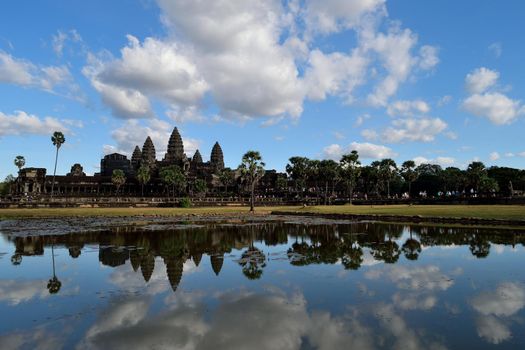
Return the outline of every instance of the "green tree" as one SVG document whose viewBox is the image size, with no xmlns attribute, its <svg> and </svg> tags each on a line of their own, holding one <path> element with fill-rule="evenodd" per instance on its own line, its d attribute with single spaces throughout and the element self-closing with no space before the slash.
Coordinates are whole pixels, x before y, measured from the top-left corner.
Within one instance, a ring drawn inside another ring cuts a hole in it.
<svg viewBox="0 0 525 350">
<path fill-rule="evenodd" d="M 120 187 L 125 184 L 126 180 L 126 177 L 124 172 L 120 169 L 115 169 L 114 171 L 113 169 L 111 180 L 113 184 L 116 188 L 116 194 L 118 194 Z"/>
<path fill-rule="evenodd" d="M 467 175 L 469 179 L 471 187 L 475 189 L 477 193 L 479 193 L 480 187 L 481 182 L 483 178 L 487 176 L 487 170 L 485 166 L 482 162 L 477 161 L 470 163 L 467 168 Z"/>
<path fill-rule="evenodd" d="M 16 178 L 12 175 L 11 174 L 7 176 L 1 184 L 0 182 L 0 194 L 1 196 L 5 196 L 9 194 L 11 192 L 11 188 L 16 181 Z"/>
<path fill-rule="evenodd" d="M 264 174 L 265 173 L 264 169 L 265 163 L 261 161 L 263 160 L 259 152 L 250 150 L 244 154 L 242 158 L 242 162 L 239 166 L 239 169 L 243 177 L 248 185 L 250 189 L 250 211 L 253 212 L 254 210 L 255 194 L 255 187 L 257 183 Z"/>
<path fill-rule="evenodd" d="M 481 180 L 479 186 L 481 193 L 492 194 L 494 194 L 499 191 L 499 187 L 498 182 L 494 179 L 490 177 L 486 176 L 485 176 L 481 178 Z"/>
<path fill-rule="evenodd" d="M 301 197 L 303 197 L 307 179 L 308 175 L 308 171 L 309 165 L 310 160 L 305 157 L 291 157 L 288 164 L 286 166 L 286 171 L 292 180 L 293 180 L 296 192 L 301 194 Z"/>
<path fill-rule="evenodd" d="M 194 184 L 194 189 L 195 193 L 199 196 L 206 193 L 207 189 L 207 184 L 205 180 L 201 179 L 197 179 Z"/>
<path fill-rule="evenodd" d="M 160 176 L 162 180 L 167 186 L 171 186 L 174 197 L 176 193 L 181 193 L 185 189 L 186 185 L 186 176 L 182 172 L 178 166 L 174 165 L 162 168 L 160 172 Z"/>
<path fill-rule="evenodd" d="M 400 171 L 401 175 L 405 180 L 408 184 L 409 189 L 408 193 L 410 198 L 411 196 L 411 191 L 412 183 L 417 180 L 417 179 L 419 175 L 417 171 L 414 169 L 416 169 L 416 165 L 414 161 L 412 160 L 408 160 L 403 163 Z"/>
<path fill-rule="evenodd" d="M 20 155 L 19 155 L 15 157 L 14 162 L 15 166 L 17 166 L 19 171 L 24 167 L 26 162 L 24 157 Z"/>
<path fill-rule="evenodd" d="M 56 131 L 52 134 L 51 140 L 53 144 L 56 148 L 56 153 L 54 169 L 52 184 L 51 194 L 51 198 L 53 198 L 54 192 L 55 179 L 56 175 L 56 171 L 58 159 L 58 153 L 60 148 L 62 144 L 64 144 L 66 140 L 64 135 L 62 132 Z"/>
<path fill-rule="evenodd" d="M 145 165 L 141 165 L 137 173 L 137 179 L 141 185 L 141 195 L 144 196 L 144 185 L 148 183 L 151 179 L 151 175 L 149 166 Z"/>
<path fill-rule="evenodd" d="M 324 190 L 324 205 L 328 204 L 328 197 L 329 199 L 328 192 L 329 184 L 332 183 L 332 190 L 335 182 L 339 174 L 339 167 L 338 163 L 332 160 L 322 160 L 319 164 L 319 178 L 324 184 L 325 189 Z"/>
<path fill-rule="evenodd" d="M 235 176 L 234 172 L 230 169 L 228 168 L 224 168 L 219 174 L 219 179 L 221 183 L 224 187 L 225 188 L 224 192 L 227 193 L 228 191 L 228 186 L 232 185 L 233 184 L 235 180 L 234 176 Z"/>
<path fill-rule="evenodd" d="M 343 155 L 340 161 L 340 176 L 342 180 L 346 185 L 348 193 L 350 203 L 352 203 L 353 192 L 356 186 L 359 177 L 361 173 L 361 164 L 359 160 L 359 156 L 357 151 L 353 150 L 348 154 Z"/>
</svg>

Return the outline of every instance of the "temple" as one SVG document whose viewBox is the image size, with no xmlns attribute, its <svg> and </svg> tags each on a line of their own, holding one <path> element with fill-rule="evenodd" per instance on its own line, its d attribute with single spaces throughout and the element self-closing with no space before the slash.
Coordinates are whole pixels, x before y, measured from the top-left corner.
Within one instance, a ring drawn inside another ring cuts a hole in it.
<svg viewBox="0 0 525 350">
<path fill-rule="evenodd" d="M 166 152 L 162 160 L 157 159 L 156 149 L 152 140 L 148 135 L 141 149 L 138 144 L 133 150 L 130 160 L 125 154 L 115 153 L 105 155 L 100 162 L 100 171 L 91 176 L 86 175 L 81 164 L 74 164 L 68 174 L 55 176 L 54 196 L 83 195 L 109 195 L 115 192 L 115 187 L 112 182 L 112 175 L 115 170 L 122 170 L 126 177 L 126 181 L 121 190 L 121 195 L 163 195 L 166 187 L 160 176 L 160 172 L 164 167 L 177 166 L 185 176 L 188 190 L 189 190 L 198 178 L 206 182 L 208 194 L 220 191 L 223 184 L 220 179 L 221 172 L 225 169 L 223 150 L 217 141 L 212 148 L 209 161 L 204 162 L 201 154 L 198 149 L 191 158 L 186 155 L 182 138 L 176 126 L 169 139 Z M 53 175 L 47 174 L 46 168 L 25 168 L 20 170 L 15 193 L 22 195 L 29 195 L 36 196 L 51 194 Z M 137 178 L 138 170 L 145 165 L 150 171 L 150 179 L 145 187 L 145 192 Z M 232 172 L 234 181 L 236 180 L 234 171 Z"/>
</svg>

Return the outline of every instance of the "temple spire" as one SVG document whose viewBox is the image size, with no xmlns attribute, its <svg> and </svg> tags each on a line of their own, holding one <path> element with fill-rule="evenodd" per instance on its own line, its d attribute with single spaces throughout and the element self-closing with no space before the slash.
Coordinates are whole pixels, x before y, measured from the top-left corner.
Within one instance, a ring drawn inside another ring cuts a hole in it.
<svg viewBox="0 0 525 350">
<path fill-rule="evenodd" d="M 215 170 L 219 171 L 223 169 L 224 169 L 224 161 L 223 152 L 218 142 L 216 142 L 213 147 L 212 150 L 210 159 L 210 163 L 215 167 Z"/>
<path fill-rule="evenodd" d="M 142 157 L 142 152 L 139 147 L 140 146 L 136 145 L 131 158 L 131 163 L 134 169 L 138 169 L 139 168 Z"/>
<path fill-rule="evenodd" d="M 150 168 L 155 166 L 156 158 L 156 154 L 154 145 L 150 137 L 148 136 L 144 143 L 142 150 L 142 160 L 143 164 L 147 164 Z"/>
<path fill-rule="evenodd" d="M 163 160 L 170 163 L 177 163 L 183 160 L 185 156 L 184 153 L 184 147 L 182 139 L 177 127 L 175 127 L 170 137 L 168 144 L 167 151 Z"/>
<path fill-rule="evenodd" d="M 196 151 L 192 159 L 192 162 L 196 164 L 200 164 L 203 163 L 202 157 L 199 151 L 200 150 L 196 150 Z"/>
</svg>

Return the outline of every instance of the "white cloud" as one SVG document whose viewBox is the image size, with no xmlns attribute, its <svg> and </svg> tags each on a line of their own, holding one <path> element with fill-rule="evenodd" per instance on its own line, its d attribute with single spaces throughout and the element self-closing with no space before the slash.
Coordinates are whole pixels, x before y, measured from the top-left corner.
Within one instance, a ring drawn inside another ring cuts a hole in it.
<svg viewBox="0 0 525 350">
<path fill-rule="evenodd" d="M 305 83 L 308 88 L 308 97 L 313 100 L 324 100 L 327 95 L 342 95 L 346 98 L 348 102 L 352 101 L 352 93 L 353 89 L 364 82 L 368 60 L 361 54 L 359 50 L 354 50 L 351 55 L 345 55 L 337 52 L 329 54 L 325 54 L 319 50 L 315 50 L 310 53 L 309 63 L 310 67 L 305 74 Z"/>
<path fill-rule="evenodd" d="M 361 135 L 367 140 L 372 141 L 377 139 L 379 135 L 378 134 L 375 130 L 369 129 L 364 129 L 363 131 L 362 129 Z"/>
<path fill-rule="evenodd" d="M 429 159 L 425 157 L 421 156 L 419 156 L 412 159 L 416 163 L 416 165 L 427 164 L 434 164 L 439 165 L 445 168 L 454 165 L 456 161 L 455 158 L 451 157 L 441 157 L 441 156 L 434 159 Z"/>
<path fill-rule="evenodd" d="M 69 132 L 69 129 L 64 126 L 65 123 L 54 117 L 46 117 L 42 119 L 35 115 L 29 114 L 23 111 L 15 111 L 15 113 L 10 115 L 0 112 L 0 125 L 2 126 L 0 129 L 0 137 L 14 135 L 26 135 L 30 134 L 43 135 L 50 135 L 55 131 Z"/>
<path fill-rule="evenodd" d="M 365 121 L 371 118 L 372 117 L 368 114 L 364 114 L 359 116 L 358 116 L 354 125 L 357 127 L 361 126 Z"/>
<path fill-rule="evenodd" d="M 490 44 L 488 48 L 494 55 L 497 59 L 498 58 L 501 56 L 502 52 L 502 44 L 498 42 L 493 42 L 495 43 Z"/>
<path fill-rule="evenodd" d="M 489 156 L 490 160 L 494 161 L 497 160 L 501 158 L 500 154 L 497 152 L 491 152 Z"/>
<path fill-rule="evenodd" d="M 64 89 L 63 94 L 67 97 L 80 99 L 79 95 L 78 86 L 74 83 L 73 78 L 67 66 L 39 66 L 34 64 L 27 60 L 16 58 L 5 52 L 0 50 L 0 82 L 18 85 L 24 87 L 28 87 L 37 88 L 48 92 L 57 93 Z"/>
<path fill-rule="evenodd" d="M 420 48 L 420 57 L 419 64 L 420 68 L 424 70 L 428 70 L 434 68 L 439 62 L 438 52 L 439 52 L 438 48 L 429 45 L 425 45 Z"/>
<path fill-rule="evenodd" d="M 10 305 L 17 305 L 28 301 L 34 298 L 38 298 L 43 299 L 49 295 L 48 291 L 46 288 L 46 281 L 40 280 L 30 280 L 24 281 L 10 280 L 4 279 L 6 280 L 0 280 L 0 301 L 6 302 Z"/>
<path fill-rule="evenodd" d="M 398 119 L 393 121 L 391 127 L 386 128 L 382 134 L 382 138 L 385 142 L 394 143 L 409 141 L 413 141 L 430 142 L 434 140 L 436 136 L 443 132 L 447 127 L 447 123 L 439 118 L 408 118 L 404 119 Z"/>
<path fill-rule="evenodd" d="M 385 0 L 367 0 L 357 1 L 335 0 L 307 0 L 305 12 L 305 21 L 309 31 L 325 34 L 342 31 L 359 25 L 364 16 L 368 14 L 375 13 L 381 16 L 386 14 Z"/>
<path fill-rule="evenodd" d="M 493 124 L 500 125 L 510 124 L 519 116 L 525 114 L 525 106 L 521 105 L 521 101 L 513 100 L 506 96 L 497 92 L 491 93 L 475 94 L 468 97 L 463 103 L 463 108 L 471 114 L 489 119 Z"/>
<path fill-rule="evenodd" d="M 56 35 L 52 35 L 52 44 L 53 50 L 58 57 L 61 57 L 65 46 L 68 41 L 75 43 L 83 42 L 79 33 L 74 29 L 65 32 L 58 30 Z"/>
<path fill-rule="evenodd" d="M 485 68 L 486 67 L 481 67 L 468 74 L 467 75 L 465 81 L 466 88 L 469 93 L 474 94 L 479 94 L 485 92 L 489 88 L 495 85 L 499 77 L 499 72 Z"/>
<path fill-rule="evenodd" d="M 324 157 L 328 159 L 339 160 L 343 154 L 349 153 L 353 150 L 357 150 L 361 159 L 379 159 L 386 158 L 395 157 L 397 154 L 387 147 L 382 145 L 378 145 L 370 143 L 361 143 L 353 142 L 346 147 L 342 147 L 341 145 L 335 144 L 330 145 L 324 148 L 323 151 Z"/>
<path fill-rule="evenodd" d="M 90 55 L 87 66 L 83 69 L 84 74 L 90 79 L 93 86 L 101 95 L 104 103 L 108 105 L 116 116 L 126 118 L 150 117 L 153 115 L 150 104 L 149 97 L 155 97 L 172 104 L 185 106 L 197 103 L 204 95 L 208 88 L 206 83 L 197 71 L 196 66 L 182 53 L 177 44 L 165 42 L 152 38 L 146 38 L 142 44 L 135 37 L 128 35 L 128 45 L 121 49 L 121 59 L 107 59 Z"/>
<path fill-rule="evenodd" d="M 509 328 L 501 321 L 497 318 L 493 316 L 478 316 L 476 319 L 477 332 L 480 337 L 486 339 L 490 343 L 494 344 L 498 344 L 502 342 L 511 338 L 511 333 Z"/>
<path fill-rule="evenodd" d="M 425 101 L 421 100 L 411 100 L 413 101 L 399 100 L 401 101 L 396 101 L 390 104 L 387 109 L 387 114 L 391 116 L 399 116 L 410 117 L 425 114 L 430 111 L 430 107 Z"/>
</svg>

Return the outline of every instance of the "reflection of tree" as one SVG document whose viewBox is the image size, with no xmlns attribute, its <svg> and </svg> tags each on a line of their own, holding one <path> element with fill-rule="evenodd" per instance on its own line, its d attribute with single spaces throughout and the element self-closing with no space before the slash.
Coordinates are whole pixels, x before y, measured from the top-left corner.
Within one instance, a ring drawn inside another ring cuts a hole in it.
<svg viewBox="0 0 525 350">
<path fill-rule="evenodd" d="M 419 241 L 413 238 L 412 237 L 412 230 L 410 230 L 410 238 L 404 243 L 402 247 L 402 251 L 407 259 L 410 260 L 417 260 L 421 251 L 421 245 Z"/>
<path fill-rule="evenodd" d="M 52 279 L 48 280 L 47 288 L 50 294 L 54 294 L 58 293 L 61 287 L 61 283 L 56 276 L 55 265 L 54 248 L 54 244 L 52 244 L 52 257 L 53 275 Z"/>
<path fill-rule="evenodd" d="M 12 255 L 11 259 L 11 263 L 16 266 L 16 265 L 20 265 L 22 261 L 22 256 L 23 255 L 16 253 Z"/>
<path fill-rule="evenodd" d="M 490 252 L 490 244 L 485 237 L 478 235 L 474 235 L 471 239 L 469 244 L 470 246 L 469 248 L 472 254 L 473 255 L 478 258 L 484 258 L 488 256 Z"/>
<path fill-rule="evenodd" d="M 388 241 L 378 244 L 373 245 L 372 254 L 376 260 L 380 260 L 390 264 L 396 263 L 398 260 L 401 252 L 400 252 L 398 244 L 394 241 L 388 240 Z"/>
<path fill-rule="evenodd" d="M 242 272 L 248 279 L 253 280 L 258 279 L 262 276 L 263 272 L 263 268 L 266 267 L 266 255 L 257 248 L 252 245 L 242 254 L 239 264 L 242 266 Z"/>
<path fill-rule="evenodd" d="M 360 268 L 363 261 L 363 250 L 359 245 L 353 238 L 350 234 L 349 240 L 344 242 L 342 246 L 342 256 L 341 260 L 343 265 L 346 269 L 357 270 Z"/>
</svg>

